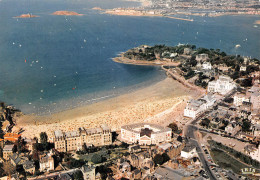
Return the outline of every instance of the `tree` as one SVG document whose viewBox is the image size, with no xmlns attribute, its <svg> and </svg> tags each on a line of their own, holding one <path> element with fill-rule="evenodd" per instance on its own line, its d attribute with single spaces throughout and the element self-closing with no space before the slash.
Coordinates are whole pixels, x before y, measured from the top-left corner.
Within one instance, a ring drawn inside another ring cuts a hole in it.
<svg viewBox="0 0 260 180">
<path fill-rule="evenodd" d="M 250 131 L 251 123 L 248 121 L 243 121 L 242 127 L 242 131 L 246 132 L 249 131 Z"/>
<path fill-rule="evenodd" d="M 159 154 L 156 154 L 153 160 L 156 166 L 157 164 L 162 165 L 164 161 L 164 160 L 163 156 Z"/>
<path fill-rule="evenodd" d="M 167 126 L 172 129 L 173 132 L 177 132 L 178 131 L 178 127 L 176 123 L 174 122 L 172 123 L 171 123 Z"/>
<path fill-rule="evenodd" d="M 170 158 L 167 153 L 163 153 L 162 155 L 163 159 L 163 163 L 164 163 L 170 160 Z"/>
<path fill-rule="evenodd" d="M 94 154 L 91 159 L 92 162 L 96 164 L 101 163 L 102 162 L 102 158 L 101 155 L 97 154 Z"/>
<path fill-rule="evenodd" d="M 47 144 L 48 140 L 48 137 L 46 132 L 41 132 L 40 135 L 40 140 L 42 144 Z"/>
<path fill-rule="evenodd" d="M 73 175 L 74 179 L 77 180 L 84 180 L 82 171 L 80 170 L 78 171 L 76 171 Z"/>
</svg>

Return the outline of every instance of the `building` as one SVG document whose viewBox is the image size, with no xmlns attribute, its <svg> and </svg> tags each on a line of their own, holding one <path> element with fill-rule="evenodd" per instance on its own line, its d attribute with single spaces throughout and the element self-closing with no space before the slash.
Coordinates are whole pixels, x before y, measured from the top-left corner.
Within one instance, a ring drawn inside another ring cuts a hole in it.
<svg viewBox="0 0 260 180">
<path fill-rule="evenodd" d="M 240 71 L 246 71 L 247 68 L 246 65 L 242 65 L 241 67 L 240 65 Z"/>
<path fill-rule="evenodd" d="M 40 163 L 40 170 L 41 172 L 46 171 L 50 171 L 54 170 L 54 158 L 52 156 L 52 152 L 51 152 L 46 155 L 40 158 L 39 165 Z"/>
<path fill-rule="evenodd" d="M 190 159 L 194 157 L 196 154 L 197 156 L 196 147 L 191 145 L 187 145 L 182 149 L 181 153 L 181 157 L 188 159 Z"/>
<path fill-rule="evenodd" d="M 196 55 L 196 61 L 207 61 L 209 59 L 208 54 L 200 54 Z"/>
<path fill-rule="evenodd" d="M 81 170 L 83 174 L 84 180 L 95 180 L 95 167 L 84 165 L 85 166 L 82 166 Z"/>
<path fill-rule="evenodd" d="M 54 133 L 54 137 L 53 142 L 54 140 L 55 149 L 59 151 L 59 152 L 76 151 L 81 150 L 84 144 L 87 145 L 102 146 L 106 145 L 110 145 L 112 142 L 112 134 L 110 128 L 104 125 L 103 125 L 99 128 L 94 128 L 88 129 L 80 128 L 79 130 L 75 131 L 65 132 L 65 133 L 59 130 L 55 131 Z"/>
<path fill-rule="evenodd" d="M 199 113 L 200 113 L 204 110 L 202 104 L 203 106 L 204 102 L 199 100 L 193 100 L 193 99 L 189 101 L 186 106 L 184 110 L 184 116 L 188 117 L 193 118 L 193 119 L 197 117 Z"/>
<path fill-rule="evenodd" d="M 188 48 L 184 48 L 184 53 L 182 54 L 186 55 L 190 55 L 192 53 L 192 49 Z"/>
<path fill-rule="evenodd" d="M 194 119 L 195 118 L 201 113 L 203 112 L 209 108 L 214 104 L 216 100 L 214 96 L 210 94 L 209 94 L 197 100 L 190 100 L 184 110 L 184 116 L 189 117 Z"/>
<path fill-rule="evenodd" d="M 18 141 L 21 137 L 21 134 L 13 133 L 6 133 L 4 136 L 4 141 L 9 141 L 14 142 Z"/>
<path fill-rule="evenodd" d="M 66 132 L 64 133 L 66 138 L 66 145 L 67 151 L 78 151 L 82 149 L 82 144 L 83 146 L 81 139 L 80 132 L 78 131 L 68 131 L 70 132 Z"/>
<path fill-rule="evenodd" d="M 3 149 L 3 157 L 5 160 L 9 160 L 11 155 L 13 154 L 13 150 L 14 146 L 13 144 L 11 145 L 5 145 Z"/>
<path fill-rule="evenodd" d="M 203 62 L 202 67 L 204 70 L 211 70 L 212 68 L 212 66 L 210 62 Z"/>
<path fill-rule="evenodd" d="M 8 157 L 10 157 L 10 161 L 13 166 L 21 165 L 25 163 L 27 160 L 28 162 L 28 158 L 20 155 L 16 153 L 13 153 L 13 154 Z"/>
<path fill-rule="evenodd" d="M 228 124 L 225 128 L 225 131 L 226 133 L 231 135 L 232 136 L 236 135 L 240 130 L 242 128 L 240 126 L 235 124 L 236 123 L 232 123 Z"/>
<path fill-rule="evenodd" d="M 208 85 L 208 92 L 219 93 L 223 95 L 227 93 L 233 89 L 236 88 L 236 85 L 230 77 L 226 76 L 219 76 L 219 79 L 218 79 L 214 81 L 209 82 Z"/>
<path fill-rule="evenodd" d="M 260 109 L 260 89 L 259 85 L 254 85 L 249 91 L 251 92 L 250 101 L 252 104 L 252 109 L 255 110 L 259 111 Z"/>
<path fill-rule="evenodd" d="M 35 170 L 35 166 L 33 161 L 28 161 L 30 160 L 26 161 L 27 162 L 23 163 L 23 167 L 26 173 L 27 172 L 31 174 L 34 174 Z"/>
<path fill-rule="evenodd" d="M 244 103 L 242 102 L 249 102 L 250 101 L 248 97 L 247 97 L 245 93 L 241 93 L 237 92 L 234 96 L 234 100 L 233 104 L 236 106 L 240 106 Z"/>
<path fill-rule="evenodd" d="M 169 142 L 171 139 L 172 131 L 170 128 L 161 126 L 155 124 L 145 123 L 138 123 L 136 124 L 126 125 L 121 127 L 121 137 L 122 141 L 123 141 L 130 144 L 134 143 L 138 143 L 143 145 L 158 144 L 162 142 Z"/>
</svg>

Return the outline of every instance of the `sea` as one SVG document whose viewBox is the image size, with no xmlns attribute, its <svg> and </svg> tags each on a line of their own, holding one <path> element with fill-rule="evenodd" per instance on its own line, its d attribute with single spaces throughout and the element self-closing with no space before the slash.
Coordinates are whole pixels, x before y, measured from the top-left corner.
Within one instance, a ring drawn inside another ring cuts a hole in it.
<svg viewBox="0 0 260 180">
<path fill-rule="evenodd" d="M 223 16 L 217 17 L 179 16 L 195 20 L 192 22 L 162 17 L 141 17 L 108 15 L 91 8 L 95 7 L 108 8 L 141 6 L 138 2 L 114 0 L 7 0 L 0 0 L 0 100 L 16 107 L 26 114 L 46 115 L 92 103 L 133 91 L 157 82 L 165 78 L 165 73 L 158 67 L 126 65 L 113 62 L 112 58 L 129 49 L 144 44 L 149 45 L 162 44 L 174 46 L 178 44 L 193 44 L 198 47 L 215 48 L 230 54 L 260 58 L 260 25 L 254 25 L 255 20 L 260 20 L 260 16 Z M 50 14 L 59 10 L 76 11 L 84 16 L 54 16 Z M 13 18 L 27 12 L 40 17 L 34 18 Z"/>
</svg>

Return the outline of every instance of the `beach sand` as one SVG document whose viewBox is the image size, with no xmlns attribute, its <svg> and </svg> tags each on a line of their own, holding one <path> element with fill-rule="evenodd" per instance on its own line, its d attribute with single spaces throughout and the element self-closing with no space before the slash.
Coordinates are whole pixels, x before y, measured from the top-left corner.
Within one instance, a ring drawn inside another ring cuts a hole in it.
<svg viewBox="0 0 260 180">
<path fill-rule="evenodd" d="M 16 120 L 17 124 L 14 130 L 18 130 L 19 128 L 23 128 L 22 136 L 30 138 L 39 137 L 39 132 L 47 132 L 49 137 L 53 136 L 53 131 L 57 130 L 68 131 L 76 130 L 80 127 L 89 128 L 98 127 L 102 124 L 107 124 L 114 131 L 119 130 L 122 125 L 141 122 L 146 122 L 157 123 L 163 125 L 167 125 L 170 123 L 175 121 L 181 123 L 183 116 L 183 110 L 186 104 L 186 101 L 192 98 L 197 97 L 202 93 L 189 89 L 171 78 L 168 77 L 163 80 L 150 86 L 137 90 L 133 92 L 99 102 L 89 105 L 45 116 L 25 115 Z"/>
</svg>

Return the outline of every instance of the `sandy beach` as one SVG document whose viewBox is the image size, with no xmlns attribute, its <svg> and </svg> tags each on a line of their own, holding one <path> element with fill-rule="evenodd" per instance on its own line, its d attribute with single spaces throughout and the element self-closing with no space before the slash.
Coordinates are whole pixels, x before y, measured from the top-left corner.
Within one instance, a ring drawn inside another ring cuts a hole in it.
<svg viewBox="0 0 260 180">
<path fill-rule="evenodd" d="M 17 120 L 16 130 L 23 128 L 22 136 L 30 138 L 39 137 L 39 133 L 45 131 L 51 138 L 53 131 L 60 129 L 63 131 L 70 131 L 78 129 L 80 127 L 91 128 L 100 126 L 102 124 L 106 124 L 111 127 L 113 131 L 119 130 L 122 125 L 140 122 L 145 122 L 158 123 L 163 125 L 167 125 L 172 122 L 175 121 L 180 123 L 183 118 L 183 110 L 186 104 L 186 101 L 201 94 L 200 92 L 189 89 L 171 78 L 167 78 L 148 87 L 145 87 L 136 91 L 86 106 L 81 107 L 46 116 L 24 115 Z"/>
</svg>

